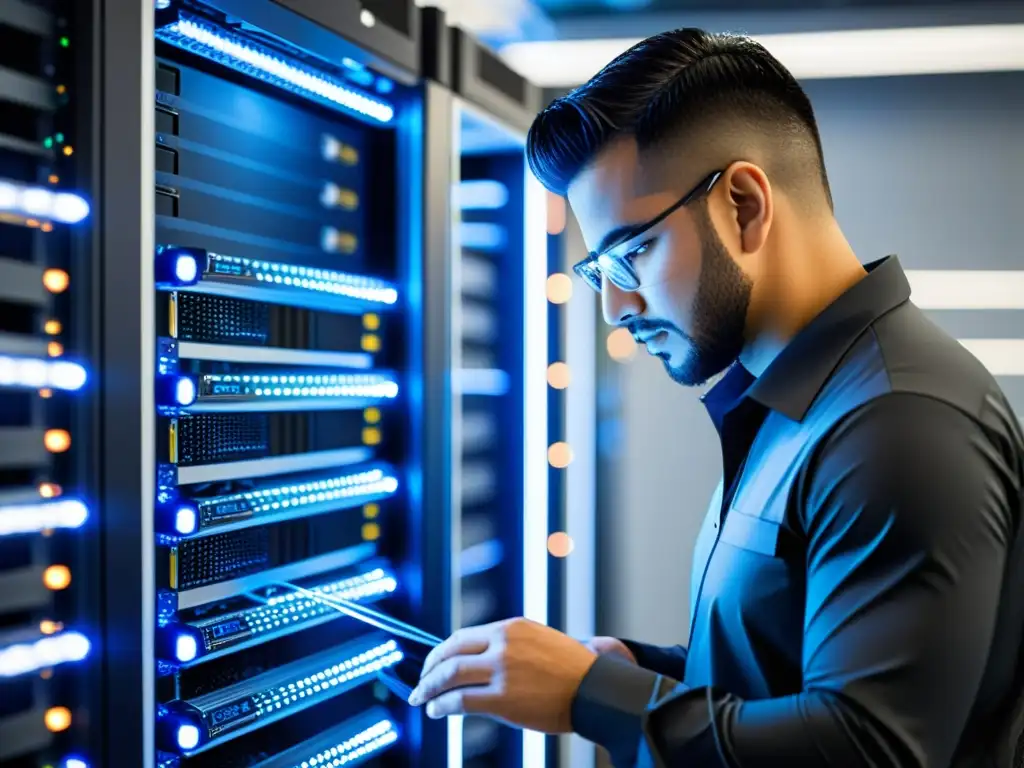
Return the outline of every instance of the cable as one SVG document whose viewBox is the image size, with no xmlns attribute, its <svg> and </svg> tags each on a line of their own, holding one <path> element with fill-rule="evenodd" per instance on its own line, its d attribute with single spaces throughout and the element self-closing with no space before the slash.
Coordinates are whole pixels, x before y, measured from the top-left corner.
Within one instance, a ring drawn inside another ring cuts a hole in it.
<svg viewBox="0 0 1024 768">
<path fill-rule="evenodd" d="M 317 601 L 365 624 L 418 644 L 434 648 L 441 643 L 441 639 L 378 611 L 374 610 L 355 602 L 342 598 L 324 595 L 288 582 L 279 582 L 275 585 L 285 588 L 310 599 Z M 269 600 L 259 595 L 248 593 L 252 598 L 266 604 Z"/>
</svg>

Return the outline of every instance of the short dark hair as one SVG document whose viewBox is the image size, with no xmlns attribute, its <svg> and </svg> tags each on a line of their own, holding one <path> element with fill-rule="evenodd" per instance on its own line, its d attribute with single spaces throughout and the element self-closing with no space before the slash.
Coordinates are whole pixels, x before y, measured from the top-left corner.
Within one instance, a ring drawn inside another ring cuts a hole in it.
<svg viewBox="0 0 1024 768">
<path fill-rule="evenodd" d="M 574 179 L 611 139 L 623 134 L 631 134 L 642 151 L 704 120 L 727 116 L 786 139 L 786 147 L 804 146 L 820 177 L 828 204 L 832 205 L 818 129 L 810 100 L 791 73 L 760 44 L 745 36 L 710 33 L 696 28 L 684 28 L 652 36 L 619 55 L 589 81 L 554 101 L 536 117 L 527 137 L 527 159 L 534 174 L 548 190 L 563 196 Z"/>
</svg>

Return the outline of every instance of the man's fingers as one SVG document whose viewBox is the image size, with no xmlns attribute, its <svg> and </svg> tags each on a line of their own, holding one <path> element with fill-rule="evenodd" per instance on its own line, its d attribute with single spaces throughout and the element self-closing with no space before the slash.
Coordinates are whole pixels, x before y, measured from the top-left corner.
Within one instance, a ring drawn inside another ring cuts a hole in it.
<svg viewBox="0 0 1024 768">
<path fill-rule="evenodd" d="M 460 629 L 452 634 L 449 638 L 433 649 L 426 658 L 421 673 L 421 679 L 425 677 L 441 662 L 455 656 L 466 656 L 480 654 L 486 651 L 490 643 L 490 625 Z"/>
<path fill-rule="evenodd" d="M 486 655 L 468 655 L 449 658 L 437 664 L 431 672 L 423 677 L 410 698 L 410 704 L 417 706 L 454 689 L 469 686 L 486 686 L 491 682 L 493 675 L 493 662 Z"/>
<path fill-rule="evenodd" d="M 426 708 L 426 715 L 434 720 L 454 715 L 470 714 L 493 715 L 493 708 L 499 699 L 484 688 L 462 688 L 447 692 L 430 701 Z"/>
</svg>

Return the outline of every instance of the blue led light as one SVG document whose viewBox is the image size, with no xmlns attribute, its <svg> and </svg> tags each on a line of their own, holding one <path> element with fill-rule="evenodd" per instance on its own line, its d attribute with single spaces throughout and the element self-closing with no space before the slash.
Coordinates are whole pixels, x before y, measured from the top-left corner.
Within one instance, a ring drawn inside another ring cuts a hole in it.
<svg viewBox="0 0 1024 768">
<path fill-rule="evenodd" d="M 0 678 L 14 677 L 63 664 L 81 661 L 89 655 L 91 647 L 89 640 L 83 635 L 77 632 L 65 632 L 60 634 L 44 637 L 31 643 L 20 643 L 0 648 Z"/>
<path fill-rule="evenodd" d="M 378 77 L 375 86 L 377 91 L 382 94 L 390 94 L 394 89 L 394 82 L 384 77 Z"/>
<path fill-rule="evenodd" d="M 347 498 L 384 493 L 394 493 L 399 485 L 397 479 L 385 474 L 380 468 L 367 471 L 319 481 L 244 492 L 238 495 L 250 504 L 254 513 L 266 512 Z"/>
<path fill-rule="evenodd" d="M 253 696 L 257 716 L 267 715 L 300 702 L 304 705 L 314 703 L 309 699 L 322 698 L 337 686 L 367 678 L 402 661 L 404 655 L 394 640 L 388 640 L 350 658 L 317 670 L 287 683 L 259 693 Z"/>
<path fill-rule="evenodd" d="M 394 723 L 385 719 L 378 722 L 329 747 L 317 751 L 293 766 L 293 768 L 336 768 L 375 754 L 397 741 L 398 733 Z"/>
<path fill-rule="evenodd" d="M 462 181 L 454 188 L 456 207 L 462 210 L 493 210 L 503 208 L 507 203 L 510 196 L 505 185 L 496 180 L 468 180 Z"/>
<path fill-rule="evenodd" d="M 294 60 L 287 59 L 271 49 L 233 32 L 218 28 L 199 18 L 181 13 L 178 20 L 156 31 L 158 38 L 173 45 L 235 69 L 247 75 L 306 97 L 336 109 L 340 109 L 381 124 L 390 123 L 396 114 L 391 104 L 347 86 L 341 80 Z"/>
<path fill-rule="evenodd" d="M 56 529 L 73 529 L 81 527 L 88 519 L 89 511 L 85 504 L 76 499 L 58 499 L 35 503 L 0 505 L 0 537 L 36 533 Z"/>
<path fill-rule="evenodd" d="M 327 293 L 358 300 L 391 305 L 398 301 L 398 292 L 393 286 L 383 280 L 330 270 L 268 262 L 214 253 L 209 253 L 210 272 L 215 275 L 222 275 L 233 278 L 248 278 L 260 284 Z"/>
<path fill-rule="evenodd" d="M 191 750 L 198 746 L 200 739 L 200 731 L 195 725 L 184 723 L 178 726 L 176 739 L 179 748 L 185 751 Z"/>
<path fill-rule="evenodd" d="M 0 355 L 0 387 L 30 388 L 34 389 L 49 388 L 67 391 L 75 391 L 81 389 L 87 381 L 87 372 L 81 365 L 67 361 Z"/>
<path fill-rule="evenodd" d="M 90 768 L 88 763 L 84 759 L 76 757 L 69 757 L 64 760 L 62 768 Z"/>
<path fill-rule="evenodd" d="M 154 279 L 157 284 L 178 287 L 193 285 L 200 279 L 202 272 L 206 267 L 206 252 L 200 249 L 171 246 L 162 246 L 157 248 Z"/>
<path fill-rule="evenodd" d="M 175 645 L 175 656 L 179 662 L 186 663 L 195 659 L 198 654 L 198 644 L 196 638 L 189 634 L 181 634 L 176 638 Z"/>
<path fill-rule="evenodd" d="M 176 510 L 174 523 L 176 532 L 182 535 L 188 535 L 195 532 L 198 523 L 196 510 L 192 507 L 188 506 L 181 506 Z"/>
<path fill-rule="evenodd" d="M 175 385 L 175 403 L 180 406 L 185 407 L 192 404 L 196 398 L 196 386 L 194 381 L 190 377 L 182 376 L 177 378 Z"/>
<path fill-rule="evenodd" d="M 46 188 L 27 185 L 12 180 L 0 179 L 0 214 L 6 214 L 29 219 L 39 219 L 75 225 L 85 219 L 90 213 L 89 203 L 81 196 L 67 192 L 59 192 Z"/>
</svg>

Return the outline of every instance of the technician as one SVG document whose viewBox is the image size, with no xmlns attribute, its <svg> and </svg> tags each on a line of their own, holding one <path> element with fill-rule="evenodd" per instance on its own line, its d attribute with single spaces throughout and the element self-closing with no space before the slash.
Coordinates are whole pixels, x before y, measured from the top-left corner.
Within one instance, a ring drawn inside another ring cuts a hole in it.
<svg viewBox="0 0 1024 768">
<path fill-rule="evenodd" d="M 812 105 L 791 74 L 759 45 L 745 38 L 684 29 L 651 37 L 617 58 L 592 80 L 544 109 L 531 128 L 527 150 L 532 170 L 551 191 L 567 195 L 591 252 L 575 272 L 601 293 L 606 321 L 631 332 L 681 385 L 699 385 L 717 378 L 703 400 L 720 437 L 724 472 L 695 547 L 690 645 L 665 648 L 599 637 L 586 646 L 548 627 L 519 619 L 459 631 L 430 654 L 413 701 L 434 717 L 473 712 L 546 733 L 573 731 L 609 749 L 617 766 L 796 768 L 803 766 L 1011 766 L 1021 728 L 1024 675 L 1021 665 L 1024 618 L 1024 437 L 1004 395 L 984 367 L 913 305 L 907 278 L 895 256 L 861 265 L 836 222 Z"/>
</svg>

